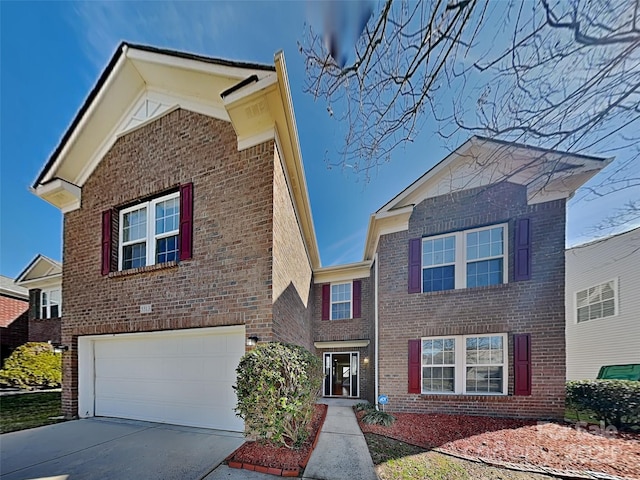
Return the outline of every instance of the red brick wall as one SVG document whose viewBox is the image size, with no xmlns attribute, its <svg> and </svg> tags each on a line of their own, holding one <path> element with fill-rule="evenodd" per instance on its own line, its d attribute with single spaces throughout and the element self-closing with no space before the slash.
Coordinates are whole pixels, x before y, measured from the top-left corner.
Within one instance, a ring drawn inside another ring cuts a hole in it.
<svg viewBox="0 0 640 480">
<path fill-rule="evenodd" d="M 459 413 L 540 418 L 561 418 L 564 412 L 565 347 L 564 338 L 564 258 L 565 206 L 562 200 L 527 206 L 525 188 L 507 183 L 488 189 L 478 189 L 425 200 L 416 206 L 409 223 L 409 230 L 382 236 L 378 247 L 380 276 L 380 392 L 390 396 L 390 409 L 397 411 Z M 457 395 L 426 395 L 408 394 L 408 377 L 407 370 L 408 340 L 426 336 L 500 333 L 509 332 L 509 395 L 496 397 Z M 509 222 L 509 283 L 496 286 L 429 293 L 407 294 L 408 239 L 502 222 Z M 533 383 L 531 396 L 513 396 L 513 333 L 530 333 L 532 345 L 532 367 Z M 532 276 L 530 281 L 513 282 L 514 220 L 519 217 L 530 217 L 532 232 Z"/>
<path fill-rule="evenodd" d="M 29 305 L 28 301 L 4 296 L 0 296 L 0 327 L 7 327 L 19 317 L 27 310 Z"/>
<path fill-rule="evenodd" d="M 45 342 L 50 341 L 58 345 L 61 341 L 61 318 L 40 319 L 29 319 L 29 332 L 28 336 L 29 342 Z"/>
<path fill-rule="evenodd" d="M 317 349 L 318 355 L 322 358 L 322 353 L 329 352 L 356 351 L 360 352 L 360 398 L 372 401 L 374 393 L 373 375 L 374 361 L 374 340 L 373 329 L 374 321 L 373 300 L 373 277 L 361 278 L 361 318 L 338 320 L 322 320 L 322 284 L 314 284 L 314 293 L 313 336 L 315 341 L 370 340 L 369 346 L 360 348 L 345 348 Z M 368 364 L 363 363 L 365 358 L 369 358 Z"/>
<path fill-rule="evenodd" d="M 118 139 L 83 187 L 81 208 L 64 216 L 64 253 L 62 342 L 71 346 L 71 352 L 64 355 L 63 409 L 66 416 L 77 415 L 77 336 L 84 335 L 246 324 L 248 331 L 267 341 L 272 340 L 272 310 L 271 287 L 272 270 L 273 176 L 274 145 L 272 140 L 238 153 L 236 134 L 229 123 L 184 110 L 177 110 Z M 101 275 L 101 213 L 107 209 L 126 205 L 139 198 L 157 194 L 186 182 L 193 182 L 194 195 L 193 258 L 168 268 L 149 268 L 125 274 Z M 140 304 L 152 304 L 151 314 L 140 314 Z"/>
<path fill-rule="evenodd" d="M 0 362 L 10 355 L 14 349 L 28 341 L 28 302 L 23 300 L 0 296 Z"/>
<path fill-rule="evenodd" d="M 281 159 L 276 148 L 274 161 L 273 212 L 273 323 L 274 338 L 280 341 L 301 345 L 313 352 L 311 318 L 313 297 L 311 293 L 312 285 L 312 270 L 294 208 L 291 193 L 288 187 Z"/>
</svg>

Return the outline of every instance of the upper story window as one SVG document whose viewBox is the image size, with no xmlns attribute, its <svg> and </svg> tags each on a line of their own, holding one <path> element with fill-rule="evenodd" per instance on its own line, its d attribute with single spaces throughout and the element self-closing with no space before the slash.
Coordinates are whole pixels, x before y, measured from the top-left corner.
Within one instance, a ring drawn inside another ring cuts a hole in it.
<svg viewBox="0 0 640 480">
<path fill-rule="evenodd" d="M 115 270 L 125 270 L 177 261 L 192 259 L 193 241 L 194 202 L 193 183 L 179 185 L 177 191 L 150 199 L 119 210 L 110 208 L 102 212 L 102 251 L 101 274 L 106 275 Z"/>
<path fill-rule="evenodd" d="M 457 232 L 449 234 L 423 238 L 421 246 L 422 250 L 422 292 L 428 292 L 473 287 L 494 285 L 507 282 L 506 267 L 507 224 L 493 226 Z"/>
<path fill-rule="evenodd" d="M 122 270 L 178 260 L 178 240 L 180 221 L 180 202 L 179 193 L 176 192 L 120 211 L 119 254 L 119 269 Z"/>
<path fill-rule="evenodd" d="M 491 334 L 489 335 L 478 335 L 458 336 L 423 338 L 421 342 L 422 360 L 421 377 L 421 390 L 423 394 L 443 393 L 500 395 L 507 393 L 507 334 Z"/>
<path fill-rule="evenodd" d="M 577 292 L 576 293 L 576 318 L 578 323 L 582 322 L 617 315 L 618 292 L 617 283 L 615 279 Z"/>
<path fill-rule="evenodd" d="M 52 318 L 57 318 L 61 316 L 61 289 L 48 289 L 41 291 L 41 317 L 39 317 L 43 319 Z"/>
<path fill-rule="evenodd" d="M 346 282 L 342 281 L 333 283 L 327 283 L 322 285 L 322 313 L 321 320 L 340 320 L 361 318 L 362 314 L 362 281 L 358 279 Z"/>
<path fill-rule="evenodd" d="M 352 282 L 347 283 L 331 284 L 331 309 L 330 307 L 331 320 L 336 320 L 352 318 Z"/>
</svg>

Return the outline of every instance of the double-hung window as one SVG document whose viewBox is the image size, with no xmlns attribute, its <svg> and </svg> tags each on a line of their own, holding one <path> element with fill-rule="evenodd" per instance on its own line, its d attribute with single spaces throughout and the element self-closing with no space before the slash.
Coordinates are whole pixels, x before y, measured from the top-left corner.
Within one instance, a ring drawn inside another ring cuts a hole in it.
<svg viewBox="0 0 640 480">
<path fill-rule="evenodd" d="M 445 394 L 447 393 L 500 395 L 507 393 L 507 334 L 502 334 L 437 337 L 423 338 L 421 342 L 422 356 L 422 394 Z"/>
<path fill-rule="evenodd" d="M 179 193 L 177 192 L 121 210 L 119 221 L 120 228 L 119 235 L 119 269 L 122 270 L 169 262 L 177 260 L 179 251 L 178 238 L 180 222 L 180 202 Z"/>
<path fill-rule="evenodd" d="M 610 280 L 610 281 L 576 292 L 576 318 L 578 324 L 586 321 L 617 315 L 617 280 Z"/>
<path fill-rule="evenodd" d="M 49 289 L 47 290 L 41 290 L 41 317 L 39 318 L 45 319 L 52 318 L 56 318 L 61 316 L 61 289 Z"/>
<path fill-rule="evenodd" d="M 423 238 L 421 247 L 422 287 L 422 292 L 429 292 L 494 285 L 505 283 L 507 278 L 507 224 L 502 224 L 436 236 Z"/>
<path fill-rule="evenodd" d="M 336 320 L 347 319 L 352 318 L 352 282 L 348 282 L 346 283 L 341 283 L 331 284 L 330 305 L 330 320 Z"/>
</svg>

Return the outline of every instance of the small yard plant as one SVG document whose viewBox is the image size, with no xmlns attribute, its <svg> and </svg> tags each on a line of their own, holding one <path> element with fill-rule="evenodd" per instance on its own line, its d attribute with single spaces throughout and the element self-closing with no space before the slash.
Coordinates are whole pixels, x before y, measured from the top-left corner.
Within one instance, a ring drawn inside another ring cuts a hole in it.
<svg viewBox="0 0 640 480">
<path fill-rule="evenodd" d="M 383 411 L 377 410 L 375 405 L 365 402 L 356 404 L 353 408 L 357 412 L 364 412 L 364 414 L 361 418 L 362 422 L 373 425 L 391 426 L 395 421 L 395 417 L 392 415 Z"/>
<path fill-rule="evenodd" d="M 0 372 L 0 384 L 26 389 L 49 388 L 55 388 L 60 387 L 62 379 L 62 365 L 61 354 L 54 353 L 53 348 L 50 344 L 41 342 L 31 342 L 18 347 L 6 360 L 3 368 Z"/>
<path fill-rule="evenodd" d="M 259 345 L 242 358 L 237 369 L 237 384 L 235 388 L 238 399 L 236 412 L 245 422 L 246 434 L 292 448 L 299 448 L 307 437 L 309 424 L 312 418 L 316 398 L 322 383 L 322 363 L 317 357 L 302 347 L 282 343 L 274 342 Z"/>
<path fill-rule="evenodd" d="M 640 382 L 628 380 L 584 380 L 567 382 L 567 405 L 576 411 L 589 412 L 599 420 L 608 425 L 612 425 L 619 429 L 631 429 L 640 424 Z"/>
</svg>

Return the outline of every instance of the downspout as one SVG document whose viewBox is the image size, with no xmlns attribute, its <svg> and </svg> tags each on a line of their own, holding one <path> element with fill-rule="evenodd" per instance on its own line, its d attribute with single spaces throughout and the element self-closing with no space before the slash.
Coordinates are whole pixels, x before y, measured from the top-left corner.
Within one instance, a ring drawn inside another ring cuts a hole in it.
<svg viewBox="0 0 640 480">
<path fill-rule="evenodd" d="M 375 253 L 374 258 L 375 285 L 374 290 L 374 336 L 375 360 L 374 377 L 374 403 L 377 407 L 379 392 L 379 328 L 378 289 L 379 282 L 378 253 Z"/>
</svg>

